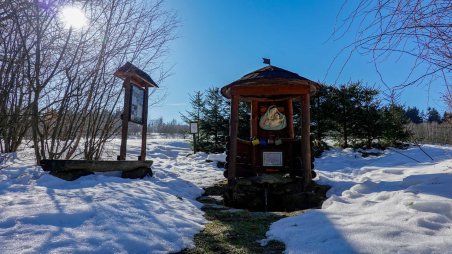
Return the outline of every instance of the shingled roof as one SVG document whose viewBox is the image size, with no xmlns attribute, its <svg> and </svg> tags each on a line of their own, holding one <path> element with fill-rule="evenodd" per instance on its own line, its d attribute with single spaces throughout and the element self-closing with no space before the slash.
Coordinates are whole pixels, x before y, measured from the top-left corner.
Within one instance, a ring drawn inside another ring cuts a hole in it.
<svg viewBox="0 0 452 254">
<path fill-rule="evenodd" d="M 127 62 L 117 70 L 114 75 L 122 79 L 125 79 L 126 77 L 130 77 L 132 82 L 143 87 L 146 85 L 146 86 L 153 87 L 158 87 L 158 86 L 147 73 L 135 66 L 131 63 Z"/>
<path fill-rule="evenodd" d="M 315 91 L 320 85 L 317 83 L 301 76 L 296 73 L 274 66 L 270 65 L 244 75 L 242 78 L 241 78 L 223 87 L 221 90 L 222 95 L 230 99 L 230 88 L 234 86 L 245 86 L 268 85 L 291 84 L 305 86 L 310 86 L 312 91 Z"/>
</svg>

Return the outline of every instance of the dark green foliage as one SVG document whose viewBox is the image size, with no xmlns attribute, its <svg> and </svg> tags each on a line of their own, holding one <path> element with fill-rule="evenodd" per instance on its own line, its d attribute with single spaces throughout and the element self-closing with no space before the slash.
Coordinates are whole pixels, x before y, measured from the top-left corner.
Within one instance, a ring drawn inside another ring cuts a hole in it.
<svg viewBox="0 0 452 254">
<path fill-rule="evenodd" d="M 358 96 L 360 100 L 358 109 L 355 117 L 357 124 L 356 130 L 354 134 L 357 139 L 365 139 L 365 145 L 370 148 L 373 140 L 378 139 L 382 136 L 384 128 L 384 122 L 382 118 L 382 113 L 380 107 L 380 102 L 377 98 L 378 94 L 378 90 L 361 86 L 360 91 L 361 94 Z"/>
<path fill-rule="evenodd" d="M 377 141 L 383 139 L 387 145 L 392 145 L 399 141 L 404 141 L 408 138 L 408 134 L 405 130 L 406 119 L 403 108 L 394 106 L 382 108 L 381 103 L 378 99 L 379 92 L 375 89 L 364 86 L 359 82 L 337 87 L 324 85 L 318 92 L 315 97 L 311 98 L 311 108 L 312 130 L 317 141 L 321 140 L 326 136 L 333 136 L 343 147 L 354 146 L 365 146 L 369 147 L 373 146 L 373 141 Z"/>
<path fill-rule="evenodd" d="M 205 106 L 202 111 L 203 117 L 200 122 L 200 127 L 204 133 L 206 137 L 204 146 L 204 150 L 208 152 L 223 152 L 225 149 L 226 137 L 228 136 L 229 128 L 228 129 L 229 118 L 228 103 L 224 97 L 220 93 L 218 88 L 209 88 L 206 93 Z"/>
<path fill-rule="evenodd" d="M 186 111 L 186 115 L 182 114 L 181 115 L 182 120 L 188 124 L 188 123 L 193 122 L 199 122 L 202 116 L 202 112 L 205 106 L 205 102 L 203 98 L 203 93 L 200 91 L 196 91 L 194 94 L 189 96 L 190 98 L 191 111 Z"/>
<path fill-rule="evenodd" d="M 452 124 L 452 113 L 450 112 L 444 112 L 442 121 L 443 123 Z"/>
<path fill-rule="evenodd" d="M 435 108 L 430 108 L 430 106 L 427 110 L 427 122 L 432 123 L 430 122 L 434 122 L 441 123 L 441 117 L 439 113 Z"/>
<path fill-rule="evenodd" d="M 239 120 L 238 133 L 238 137 L 245 140 L 250 140 L 250 117 L 251 107 L 249 102 L 245 102 L 241 101 L 239 105 L 239 110 L 238 114 Z"/>
<path fill-rule="evenodd" d="M 408 107 L 405 113 L 406 117 L 413 123 L 418 124 L 418 123 L 422 123 L 423 121 L 421 113 L 417 107 Z"/>
<path fill-rule="evenodd" d="M 383 136 L 383 141 L 388 145 L 393 145 L 397 146 L 401 144 L 399 143 L 408 139 L 410 135 L 408 131 L 405 129 L 405 125 L 409 122 L 409 119 L 405 116 L 405 112 L 402 106 L 393 104 L 383 108 L 383 119 L 384 123 Z"/>
<path fill-rule="evenodd" d="M 412 113 L 419 118 L 419 110 L 410 108 L 407 114 L 402 106 L 394 105 L 383 107 L 378 99 L 379 93 L 377 89 L 364 86 L 360 81 L 338 87 L 325 85 L 321 87 L 315 96 L 311 97 L 311 130 L 314 135 L 315 144 L 323 144 L 322 140 L 326 137 L 334 137 L 342 147 L 357 146 L 373 147 L 375 141 L 384 141 L 384 145 L 395 145 L 408 139 L 409 133 L 405 130 L 405 126 L 409 121 L 406 115 Z M 220 94 L 218 88 L 210 88 L 205 93 L 197 92 L 189 98 L 193 109 L 181 117 L 187 122 L 198 120 L 199 124 L 199 131 L 198 150 L 208 152 L 223 152 L 225 148 L 225 142 L 229 132 L 229 122 L 230 106 L 229 101 Z M 238 137 L 246 140 L 250 140 L 250 104 L 246 102 L 239 102 L 239 124 Z M 294 101 L 293 107 L 295 136 L 299 137 L 301 132 L 300 101 Z"/>
<path fill-rule="evenodd" d="M 320 141 L 324 139 L 334 128 L 335 124 L 332 117 L 335 111 L 336 106 L 332 101 L 330 96 L 335 88 L 331 86 L 322 85 L 315 95 L 311 97 L 311 132 L 314 133 L 315 140 Z M 296 108 L 298 114 L 300 110 L 300 104 L 296 102 Z M 296 124 L 301 125 L 299 120 L 297 117 Z M 301 127 L 298 127 L 299 132 Z M 299 117 L 299 114 L 296 115 Z"/>
</svg>

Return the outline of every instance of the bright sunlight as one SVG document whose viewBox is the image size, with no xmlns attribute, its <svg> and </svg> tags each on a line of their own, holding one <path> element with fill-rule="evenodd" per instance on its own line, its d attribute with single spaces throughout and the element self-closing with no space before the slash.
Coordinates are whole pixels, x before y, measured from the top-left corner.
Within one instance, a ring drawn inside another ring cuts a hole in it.
<svg viewBox="0 0 452 254">
<path fill-rule="evenodd" d="M 79 8 L 74 6 L 65 6 L 67 7 L 63 7 L 60 13 L 60 18 L 61 20 L 67 28 L 80 29 L 88 25 L 88 21 L 82 9 Z"/>
</svg>

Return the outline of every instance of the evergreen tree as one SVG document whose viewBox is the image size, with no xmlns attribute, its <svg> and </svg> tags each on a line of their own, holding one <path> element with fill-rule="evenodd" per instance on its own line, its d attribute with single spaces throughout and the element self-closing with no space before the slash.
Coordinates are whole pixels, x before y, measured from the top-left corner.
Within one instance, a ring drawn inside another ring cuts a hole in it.
<svg viewBox="0 0 452 254">
<path fill-rule="evenodd" d="M 250 103 L 242 101 L 241 101 L 239 105 L 239 109 L 238 116 L 239 120 L 238 133 L 238 137 L 245 140 L 250 140 L 250 114 L 251 110 L 250 107 Z M 228 114 L 226 115 L 229 115 L 229 111 Z"/>
<path fill-rule="evenodd" d="M 452 113 L 450 112 L 444 112 L 442 121 L 443 123 L 452 124 Z"/>
<path fill-rule="evenodd" d="M 200 91 L 196 91 L 194 94 L 189 96 L 190 100 L 191 109 L 190 111 L 186 111 L 185 115 L 181 113 L 181 116 L 182 120 L 188 124 L 191 122 L 198 122 L 201 120 L 204 107 L 205 107 L 205 102 L 203 98 L 203 93 Z"/>
<path fill-rule="evenodd" d="M 335 129 L 335 127 L 333 119 L 333 115 L 335 111 L 336 107 L 331 95 L 332 95 L 335 88 L 331 86 L 326 85 L 322 85 L 315 95 L 311 97 L 311 131 L 315 134 L 315 139 L 319 141 L 323 140 L 326 135 Z M 298 102 L 294 109 L 298 109 L 297 112 L 298 112 L 300 106 Z M 297 121 L 293 121 L 299 124 L 298 118 Z M 296 112 L 296 110 L 293 111 Z"/>
<path fill-rule="evenodd" d="M 181 113 L 182 120 L 188 124 L 191 122 L 198 122 L 198 132 L 195 136 L 197 143 L 197 150 L 204 151 L 204 147 L 207 139 L 207 135 L 200 126 L 203 118 L 203 114 L 205 106 L 205 101 L 203 97 L 203 93 L 201 91 L 197 91 L 193 93 L 195 94 L 189 96 L 190 100 L 191 109 L 187 111 L 185 115 Z"/>
<path fill-rule="evenodd" d="M 336 125 L 337 130 L 339 134 L 338 138 L 342 141 L 342 147 L 348 147 L 350 139 L 354 137 L 359 136 L 359 129 L 358 122 L 356 116 L 360 114 L 360 105 L 362 98 L 362 87 L 359 82 L 346 85 L 342 85 L 338 88 L 334 89 L 332 95 L 332 99 L 336 106 L 336 107 L 331 116 Z"/>
<path fill-rule="evenodd" d="M 402 142 L 407 140 L 410 136 L 409 132 L 405 128 L 405 126 L 410 120 L 406 117 L 405 112 L 402 106 L 395 104 L 391 104 L 383 109 L 383 119 L 384 123 L 383 136 L 384 141 L 389 145 L 398 146 Z"/>
<path fill-rule="evenodd" d="M 413 123 L 418 124 L 423 122 L 423 121 L 421 113 L 417 107 L 408 107 L 405 113 L 406 117 Z"/>
<path fill-rule="evenodd" d="M 430 106 L 427 110 L 427 122 L 432 123 L 430 122 L 434 122 L 441 123 L 441 117 L 439 113 L 435 108 L 430 108 Z"/>
<path fill-rule="evenodd" d="M 205 105 L 202 112 L 203 117 L 200 122 L 200 126 L 206 136 L 207 143 L 205 149 L 209 152 L 222 152 L 225 150 L 225 146 L 226 138 L 229 132 L 228 125 L 228 109 L 226 100 L 219 92 L 219 88 L 209 88 L 206 94 Z"/>
<path fill-rule="evenodd" d="M 373 139 L 378 139 L 382 136 L 383 128 L 384 121 L 382 121 L 382 115 L 380 109 L 380 101 L 376 99 L 379 93 L 377 89 L 371 88 L 362 87 L 359 89 L 357 89 L 357 93 L 356 98 L 358 98 L 360 106 L 357 111 L 357 115 L 355 117 L 356 124 L 356 129 L 354 132 L 355 136 L 358 140 L 365 139 L 367 147 L 371 147 Z"/>
</svg>

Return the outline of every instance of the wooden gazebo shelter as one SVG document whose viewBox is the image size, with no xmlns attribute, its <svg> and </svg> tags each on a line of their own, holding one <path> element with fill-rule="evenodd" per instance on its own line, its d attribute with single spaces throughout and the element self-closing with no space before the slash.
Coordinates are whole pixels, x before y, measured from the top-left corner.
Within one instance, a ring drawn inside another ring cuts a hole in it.
<svg viewBox="0 0 452 254">
<path fill-rule="evenodd" d="M 311 171 L 310 124 L 310 96 L 316 92 L 320 85 L 295 73 L 273 66 L 270 65 L 252 72 L 226 86 L 221 89 L 221 94 L 231 100 L 231 105 L 229 133 L 230 139 L 229 144 L 227 177 L 230 184 L 234 183 L 238 177 L 253 174 L 257 176 L 263 173 L 279 172 L 292 167 L 295 163 L 296 157 L 301 158 L 301 170 L 300 174 L 304 179 L 305 187 L 312 178 Z M 246 155 L 240 150 L 245 149 L 243 143 L 238 137 L 238 114 L 240 101 L 250 102 L 251 106 L 250 129 L 250 137 L 265 140 L 265 146 L 254 145 L 247 145 L 251 151 Z M 260 125 L 263 115 L 271 107 L 278 109 L 286 122 L 283 128 L 276 130 L 264 130 Z M 301 115 L 302 127 L 300 135 L 302 139 L 295 142 L 295 137 L 293 119 L 293 101 L 301 101 Z M 283 158 L 280 166 L 269 166 L 265 164 L 263 154 L 268 151 L 279 152 Z M 246 165 L 247 168 L 243 168 L 242 158 L 248 156 L 251 157 Z M 274 144 L 283 142 L 278 146 Z"/>
</svg>

